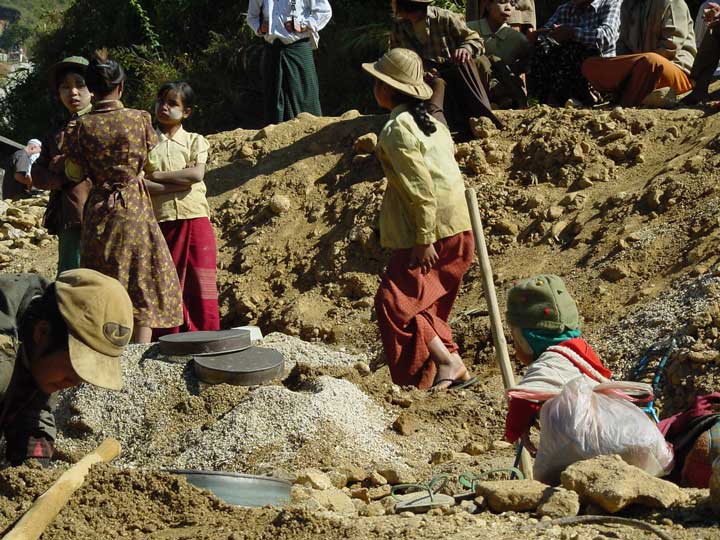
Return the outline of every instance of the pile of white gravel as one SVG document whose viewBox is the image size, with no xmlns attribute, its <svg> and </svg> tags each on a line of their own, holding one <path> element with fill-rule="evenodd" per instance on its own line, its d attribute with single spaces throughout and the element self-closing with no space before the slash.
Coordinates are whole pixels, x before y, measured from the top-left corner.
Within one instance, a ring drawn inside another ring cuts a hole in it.
<svg viewBox="0 0 720 540">
<path fill-rule="evenodd" d="M 124 451 L 114 464 L 145 468 L 196 468 L 254 473 L 313 466 L 323 463 L 351 463 L 362 467 L 395 461 L 399 450 L 383 436 L 392 419 L 358 387 L 349 381 L 322 376 L 291 390 L 280 383 L 248 388 L 225 385 L 211 386 L 198 383 L 190 363 L 169 361 L 159 353 L 158 346 L 129 346 L 122 360 L 124 386 L 123 391 L 113 392 L 86 385 L 62 392 L 56 414 L 59 434 L 57 444 L 60 450 L 77 455 L 91 450 L 106 437 L 118 438 Z M 258 345 L 277 349 L 285 355 L 287 371 L 300 362 L 315 367 L 350 366 L 367 359 L 362 355 L 352 355 L 279 334 L 272 334 Z"/>
<path fill-rule="evenodd" d="M 640 306 L 616 323 L 588 332 L 586 336 L 603 358 L 608 360 L 616 378 L 626 378 L 649 346 L 676 336 L 682 338 L 684 328 L 693 317 L 705 311 L 714 303 L 718 303 L 720 290 L 720 278 L 713 275 L 705 275 L 700 277 L 680 279 L 649 302 Z"/>
</svg>

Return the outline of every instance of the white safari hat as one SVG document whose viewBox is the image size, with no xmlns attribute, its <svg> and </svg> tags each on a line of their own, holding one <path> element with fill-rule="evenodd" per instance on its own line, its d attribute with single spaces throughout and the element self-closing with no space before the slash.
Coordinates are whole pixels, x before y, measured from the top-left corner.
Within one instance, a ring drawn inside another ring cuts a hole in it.
<svg viewBox="0 0 720 540">
<path fill-rule="evenodd" d="M 120 357 L 131 338 L 133 329 L 133 307 L 127 292 L 117 280 L 90 269 L 78 269 L 61 272 L 55 283 L 58 308 L 69 330 L 68 340 L 70 359 L 74 370 L 85 382 L 108 389 L 117 390 L 122 389 L 122 379 Z"/>
<path fill-rule="evenodd" d="M 393 48 L 375 63 L 364 63 L 361 67 L 373 76 L 397 90 L 409 96 L 423 100 L 431 99 L 432 89 L 424 82 L 424 70 L 421 58 L 414 52 L 408 49 L 400 48 Z"/>
</svg>

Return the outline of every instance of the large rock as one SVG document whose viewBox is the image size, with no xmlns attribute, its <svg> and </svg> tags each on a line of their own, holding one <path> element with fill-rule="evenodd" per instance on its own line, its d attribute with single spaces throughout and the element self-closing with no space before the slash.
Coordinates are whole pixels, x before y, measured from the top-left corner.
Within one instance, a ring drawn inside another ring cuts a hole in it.
<svg viewBox="0 0 720 540">
<path fill-rule="evenodd" d="M 351 498 L 341 490 L 333 488 L 328 490 L 315 490 L 310 494 L 310 498 L 318 503 L 324 508 L 331 511 L 346 514 L 356 514 L 357 510 Z"/>
<path fill-rule="evenodd" d="M 576 492 L 564 489 L 554 489 L 546 499 L 541 502 L 537 509 L 538 516 L 547 516 L 551 518 L 560 518 L 576 516 L 579 512 L 580 508 L 580 501 L 579 496 Z"/>
<path fill-rule="evenodd" d="M 572 503 L 573 496 L 568 494 L 564 489 L 551 487 L 535 480 L 502 480 L 476 483 L 476 495 L 483 497 L 491 511 L 499 513 L 508 511 L 523 512 L 532 512 L 542 506 L 546 507 L 542 515 L 550 515 L 554 517 L 562 517 L 576 515 L 579 510 L 579 503 L 574 496 L 577 505 Z"/>
<path fill-rule="evenodd" d="M 294 483 L 312 487 L 313 489 L 324 490 L 334 488 L 333 484 L 328 475 L 316 469 L 309 468 L 299 472 Z"/>
<path fill-rule="evenodd" d="M 632 503 L 653 508 L 667 508 L 687 500 L 686 494 L 675 484 L 654 477 L 640 469 L 624 462 L 620 456 L 600 456 L 600 457 L 575 463 L 566 469 L 561 475 L 562 486 L 578 493 L 583 503 L 592 503 L 611 513 L 616 513 Z"/>
</svg>

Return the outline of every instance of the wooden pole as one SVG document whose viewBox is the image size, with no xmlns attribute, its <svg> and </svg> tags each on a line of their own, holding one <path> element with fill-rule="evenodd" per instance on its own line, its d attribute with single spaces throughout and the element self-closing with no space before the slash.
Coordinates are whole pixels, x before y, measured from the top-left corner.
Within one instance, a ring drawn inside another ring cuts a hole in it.
<svg viewBox="0 0 720 540">
<path fill-rule="evenodd" d="M 480 261 L 485 299 L 488 307 L 492 334 L 497 360 L 501 370 L 504 386 L 506 390 L 515 385 L 515 379 L 508 352 L 494 285 L 492 269 L 483 230 L 476 193 L 473 188 L 467 188 L 465 193 L 475 240 L 476 252 Z M 532 460 L 527 450 L 523 449 L 521 456 L 521 470 L 526 478 L 532 479 Z"/>
<path fill-rule="evenodd" d="M 48 526 L 62 509 L 76 490 L 82 485 L 91 466 L 97 463 L 110 461 L 120 454 L 120 444 L 116 439 L 108 438 L 93 452 L 89 454 L 62 474 L 58 480 L 43 494 L 37 499 L 30 508 L 15 525 L 8 534 L 4 536 L 3 540 L 38 540 Z"/>
</svg>

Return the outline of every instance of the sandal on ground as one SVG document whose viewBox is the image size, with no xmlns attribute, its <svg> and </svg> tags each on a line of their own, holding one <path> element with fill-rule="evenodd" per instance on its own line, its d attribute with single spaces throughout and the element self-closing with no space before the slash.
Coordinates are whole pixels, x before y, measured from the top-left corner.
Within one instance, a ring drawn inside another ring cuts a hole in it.
<svg viewBox="0 0 720 540">
<path fill-rule="evenodd" d="M 477 474 L 469 472 L 462 473 L 458 478 L 458 483 L 468 490 L 455 495 L 455 500 L 459 502 L 463 500 L 471 500 L 476 497 L 475 488 L 477 483 L 488 480 L 490 475 L 498 473 L 509 473 L 509 479 L 512 480 L 516 479 L 521 480 L 525 479 L 524 474 L 516 467 L 511 467 L 507 468 L 500 468 L 494 469 Z"/>
<path fill-rule="evenodd" d="M 415 513 L 425 513 L 434 508 L 440 508 L 454 506 L 456 502 L 454 497 L 439 492 L 447 485 L 449 479 L 447 475 L 440 475 L 432 478 L 429 483 L 405 484 L 400 484 L 393 487 L 391 493 L 392 497 L 398 501 L 395 506 L 395 512 L 398 513 L 408 511 Z M 398 491 L 410 490 L 416 490 L 402 495 L 397 494 Z"/>
</svg>

